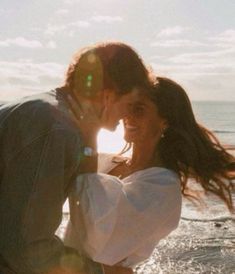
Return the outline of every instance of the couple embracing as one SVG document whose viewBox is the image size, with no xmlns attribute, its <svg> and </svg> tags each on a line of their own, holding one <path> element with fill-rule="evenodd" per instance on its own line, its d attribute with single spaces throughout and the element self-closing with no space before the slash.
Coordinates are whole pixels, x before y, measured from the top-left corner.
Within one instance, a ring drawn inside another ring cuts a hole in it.
<svg viewBox="0 0 235 274">
<path fill-rule="evenodd" d="M 0 106 L 0 273 L 33 274 L 58 274 L 133 273 L 132 267 L 149 257 L 159 241 L 177 227 L 180 217 L 182 195 L 200 201 L 199 194 L 188 186 L 188 179 L 193 178 L 205 193 L 212 192 L 221 198 L 232 212 L 234 208 L 231 196 L 234 176 L 234 157 L 228 153 L 211 132 L 196 121 L 188 96 L 182 87 L 172 80 L 162 77 L 158 77 L 148 70 L 136 52 L 128 45 L 114 42 L 98 44 L 81 50 L 75 55 L 67 71 L 64 85 L 50 92 L 28 97 Z M 124 137 L 127 143 L 126 150 L 132 148 L 132 155 L 128 158 L 121 155 L 98 155 L 96 139 L 98 131 L 102 128 L 114 130 L 122 118 L 124 125 Z M 63 239 L 59 239 L 55 233 L 62 220 L 62 207 L 68 196 L 70 204 L 70 220 L 66 228 Z"/>
</svg>

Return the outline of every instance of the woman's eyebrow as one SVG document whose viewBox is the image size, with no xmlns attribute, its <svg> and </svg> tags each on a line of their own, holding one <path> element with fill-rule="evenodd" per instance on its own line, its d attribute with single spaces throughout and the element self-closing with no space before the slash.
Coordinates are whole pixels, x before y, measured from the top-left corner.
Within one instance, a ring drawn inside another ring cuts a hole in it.
<svg viewBox="0 0 235 274">
<path fill-rule="evenodd" d="M 139 107 L 137 108 L 142 107 L 140 108 L 146 107 L 146 104 L 142 102 L 138 102 L 140 103 L 133 104 L 133 107 Z"/>
<path fill-rule="evenodd" d="M 141 101 L 136 101 L 128 104 L 130 105 L 128 106 L 133 106 L 131 107 L 135 106 L 133 107 L 139 106 L 137 107 L 141 106 L 145 106 L 147 105 L 143 102 Z"/>
</svg>

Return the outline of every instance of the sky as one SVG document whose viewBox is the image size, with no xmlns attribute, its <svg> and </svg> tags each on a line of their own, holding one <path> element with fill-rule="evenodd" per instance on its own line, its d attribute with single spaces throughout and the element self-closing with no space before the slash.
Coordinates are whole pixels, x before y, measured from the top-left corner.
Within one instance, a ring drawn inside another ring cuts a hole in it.
<svg viewBox="0 0 235 274">
<path fill-rule="evenodd" d="M 229 0 L 73 0 L 1 0 L 0 11 L 0 101 L 11 100 L 19 97 L 49 90 L 63 84 L 65 71 L 75 52 L 83 47 L 97 42 L 109 40 L 116 40 L 124 42 L 134 47 L 147 64 L 151 66 L 158 75 L 163 75 L 172 78 L 183 86 L 192 101 L 235 101 L 235 0 Z M 99 136 L 100 151 L 120 151 L 124 143 L 120 141 L 122 134 L 122 130 L 120 126 L 114 135 L 103 130 Z"/>
<path fill-rule="evenodd" d="M 158 75 L 164 75 L 172 78 L 185 88 L 191 100 L 216 100 L 235 101 L 235 1 L 231 0 L 111 0 L 36 0 L 1 0 L 0 11 L 0 100 L 11 100 L 18 97 L 48 90 L 62 84 L 67 66 L 76 50 L 87 45 L 106 40 L 118 40 L 129 44 L 134 47 L 144 60 L 146 64 L 151 66 Z"/>
</svg>

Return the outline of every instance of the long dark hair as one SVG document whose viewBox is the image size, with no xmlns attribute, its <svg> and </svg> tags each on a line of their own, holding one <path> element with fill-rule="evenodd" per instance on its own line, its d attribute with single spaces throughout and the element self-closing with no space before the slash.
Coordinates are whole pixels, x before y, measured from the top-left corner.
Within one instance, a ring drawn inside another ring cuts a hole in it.
<svg viewBox="0 0 235 274">
<path fill-rule="evenodd" d="M 234 166 L 235 158 L 225 150 L 213 133 L 201 125 L 196 121 L 190 101 L 184 89 L 177 83 L 169 79 L 162 77 L 157 77 L 154 85 L 150 92 L 150 98 L 156 105 L 160 116 L 166 119 L 168 123 L 168 127 L 164 133 L 164 137 L 160 141 L 157 147 L 157 150 L 166 168 L 173 170 L 180 176 L 183 195 L 196 197 L 196 192 L 188 187 L 188 178 L 194 178 L 206 192 L 211 192 L 217 195 L 224 201 L 231 212 L 234 210 L 232 198 L 232 191 L 234 187 L 232 180 L 235 179 Z"/>
</svg>

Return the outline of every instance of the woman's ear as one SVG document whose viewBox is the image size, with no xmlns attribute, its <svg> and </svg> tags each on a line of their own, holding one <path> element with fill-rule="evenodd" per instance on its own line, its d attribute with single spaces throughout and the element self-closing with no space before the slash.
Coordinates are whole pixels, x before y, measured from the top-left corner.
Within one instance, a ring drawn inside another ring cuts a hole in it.
<svg viewBox="0 0 235 274">
<path fill-rule="evenodd" d="M 165 119 L 163 119 L 161 125 L 161 135 L 162 139 L 165 135 L 164 135 L 166 130 L 168 129 L 169 125 L 167 120 Z"/>
<path fill-rule="evenodd" d="M 161 122 L 161 127 L 164 132 L 169 126 L 168 121 L 167 120 L 163 118 Z"/>
</svg>

